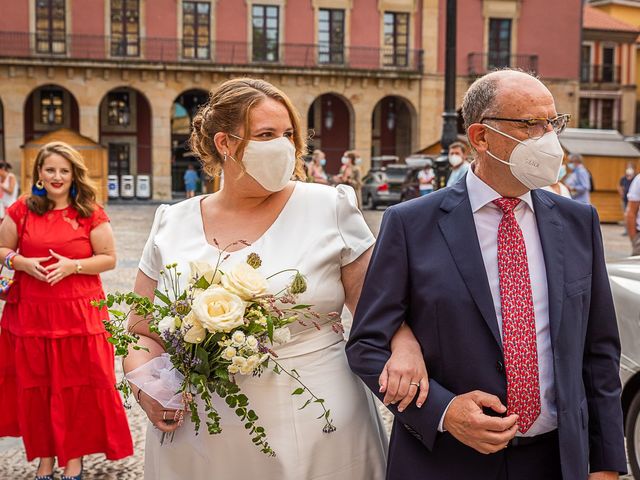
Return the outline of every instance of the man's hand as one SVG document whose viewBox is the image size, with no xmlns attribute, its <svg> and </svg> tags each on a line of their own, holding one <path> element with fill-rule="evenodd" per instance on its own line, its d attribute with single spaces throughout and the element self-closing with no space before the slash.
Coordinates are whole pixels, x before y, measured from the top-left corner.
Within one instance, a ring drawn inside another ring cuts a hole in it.
<svg viewBox="0 0 640 480">
<path fill-rule="evenodd" d="M 480 391 L 474 391 L 463 395 L 456 396 L 449 406 L 444 419 L 444 428 L 459 441 L 481 453 L 488 454 L 497 452 L 505 448 L 516 433 L 518 416 L 514 414 L 504 418 L 485 415 L 481 407 L 488 407 L 500 414 L 506 412 L 506 408 L 496 396 Z"/>
<path fill-rule="evenodd" d="M 599 472 L 594 472 L 590 474 L 589 473 L 588 480 L 616 480 L 620 477 L 619 476 L 618 472 L 603 471 Z"/>
</svg>

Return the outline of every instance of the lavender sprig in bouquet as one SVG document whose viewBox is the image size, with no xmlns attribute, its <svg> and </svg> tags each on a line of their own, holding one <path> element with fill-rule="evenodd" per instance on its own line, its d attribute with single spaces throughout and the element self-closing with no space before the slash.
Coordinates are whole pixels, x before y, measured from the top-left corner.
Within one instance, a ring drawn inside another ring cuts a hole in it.
<svg viewBox="0 0 640 480">
<path fill-rule="evenodd" d="M 313 393 L 303 382 L 297 371 L 284 368 L 273 349 L 275 345 L 286 343 L 292 338 L 288 325 L 294 322 L 311 322 L 319 329 L 318 322 L 323 316 L 311 310 L 311 305 L 297 304 L 297 296 L 307 290 L 306 278 L 296 269 L 288 269 L 265 278 L 259 271 L 262 259 L 254 253 L 225 273 L 220 267 L 229 256 L 226 251 L 241 242 L 233 243 L 221 251 L 215 266 L 204 263 L 190 263 L 191 275 L 186 289 L 182 289 L 177 264 L 167 265 L 162 273 L 164 290 L 155 289 L 156 303 L 133 292 L 109 294 L 105 300 L 95 303 L 99 308 L 108 307 L 112 319 L 104 322 L 117 356 L 126 357 L 131 349 L 136 350 L 145 348 L 137 344 L 139 337 L 129 326 L 129 316 L 134 314 L 148 322 L 150 332 L 159 334 L 174 370 L 181 376 L 176 394 L 182 399 L 183 411 L 189 411 L 196 431 L 200 430 L 201 420 L 196 397 L 200 398 L 204 408 L 207 429 L 210 434 L 221 434 L 220 416 L 212 401 L 212 395 L 219 395 L 241 420 L 256 446 L 267 455 L 276 455 L 267 440 L 265 429 L 258 424 L 259 416 L 249 407 L 249 400 L 235 381 L 237 375 L 259 376 L 268 368 L 275 373 L 289 375 L 298 385 L 291 395 L 307 396 L 300 410 L 314 403 L 322 411 L 318 418 L 324 422 L 323 431 L 327 433 L 335 431 L 331 413 L 324 400 Z M 269 278 L 288 273 L 292 276 L 286 288 L 275 294 L 267 293 Z M 338 314 L 334 312 L 324 317 L 333 322 L 333 328 L 338 334 L 342 333 L 342 327 L 338 320 Z M 125 406 L 132 389 L 124 378 L 117 386 L 125 395 Z M 126 312 L 113 307 L 127 306 Z"/>
</svg>

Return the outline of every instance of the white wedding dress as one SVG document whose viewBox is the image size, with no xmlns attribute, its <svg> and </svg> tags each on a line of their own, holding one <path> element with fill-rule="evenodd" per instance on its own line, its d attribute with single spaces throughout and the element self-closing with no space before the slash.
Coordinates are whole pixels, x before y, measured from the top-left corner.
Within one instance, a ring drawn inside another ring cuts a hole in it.
<svg viewBox="0 0 640 480">
<path fill-rule="evenodd" d="M 214 396 L 216 407 L 222 418 L 220 435 L 208 435 L 204 421 L 197 436 L 189 419 L 176 431 L 173 441 L 160 446 L 161 432 L 149 424 L 145 449 L 145 478 L 163 480 L 183 479 L 242 480 L 256 478 L 280 480 L 375 480 L 384 478 L 387 443 L 386 435 L 372 397 L 358 378 L 351 373 L 345 355 L 343 338 L 325 322 L 319 331 L 313 326 L 292 325 L 292 341 L 275 350 L 286 369 L 297 369 L 303 382 L 318 396 L 324 399 L 338 429 L 332 433 L 323 433 L 323 421 L 316 419 L 322 412 L 318 405 L 312 404 L 300 411 L 307 397 L 290 395 L 299 386 L 286 375 L 268 371 L 258 378 L 237 375 L 236 379 L 266 431 L 267 439 L 278 456 L 269 458 L 254 446 L 241 422 L 219 397 Z M 309 290 L 298 298 L 299 303 L 312 304 L 318 313 L 342 312 L 345 297 L 341 277 L 341 267 L 355 260 L 375 242 L 357 206 L 353 189 L 342 185 L 337 188 L 297 182 L 291 197 L 274 223 L 253 245 L 232 253 L 222 266 L 223 271 L 239 262 L 244 262 L 249 253 L 258 253 L 262 260 L 261 272 L 267 276 L 287 268 L 298 268 L 307 278 Z M 219 252 L 204 235 L 200 196 L 169 206 L 159 206 L 139 267 L 150 278 L 163 282 L 159 273 L 164 265 L 177 262 L 184 281 L 189 277 L 189 261 L 216 262 Z M 275 293 L 281 290 L 291 278 L 291 274 L 282 274 L 269 281 L 270 290 Z"/>
</svg>

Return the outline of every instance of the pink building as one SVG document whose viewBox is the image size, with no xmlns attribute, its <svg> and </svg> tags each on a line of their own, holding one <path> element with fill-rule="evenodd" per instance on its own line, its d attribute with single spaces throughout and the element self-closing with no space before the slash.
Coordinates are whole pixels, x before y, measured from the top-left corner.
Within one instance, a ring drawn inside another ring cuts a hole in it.
<svg viewBox="0 0 640 480">
<path fill-rule="evenodd" d="M 228 78 L 250 75 L 265 78 L 288 93 L 299 110 L 311 147 L 326 151 L 329 172 L 336 172 L 343 151 L 354 148 L 362 155 L 365 172 L 373 158 L 388 155 L 401 159 L 440 139 L 443 83 L 445 0 L 81 0 L 0 0 L 4 7 L 0 20 L 0 157 L 17 164 L 21 156 L 20 145 L 47 132 L 66 126 L 103 144 L 109 151 L 109 173 L 117 176 L 146 174 L 152 176 L 153 198 L 166 199 L 183 190 L 182 175 L 188 164 L 195 161 L 185 145 L 193 112 L 206 100 L 208 91 Z M 577 114 L 580 48 L 580 0 L 458 0 L 458 98 L 475 77 L 494 67 L 515 66 L 538 72 L 556 95 L 559 110 Z"/>
</svg>

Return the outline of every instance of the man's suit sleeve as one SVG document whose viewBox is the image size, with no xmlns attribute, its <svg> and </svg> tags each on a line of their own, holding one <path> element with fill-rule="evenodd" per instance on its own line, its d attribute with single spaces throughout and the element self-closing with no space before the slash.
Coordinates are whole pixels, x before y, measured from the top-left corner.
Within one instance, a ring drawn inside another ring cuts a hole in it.
<svg viewBox="0 0 640 480">
<path fill-rule="evenodd" d="M 619 375 L 620 355 L 620 344 L 615 312 L 605 262 L 600 226 L 596 211 L 592 206 L 593 258 L 591 299 L 583 360 L 583 378 L 588 403 L 589 421 L 590 471 L 611 471 L 626 472 L 626 460 L 622 425 L 621 394 L 621 387 Z"/>
<path fill-rule="evenodd" d="M 361 294 L 346 351 L 351 368 L 381 400 L 385 395 L 379 393 L 378 378 L 391 354 L 390 343 L 393 336 L 406 318 L 410 299 L 409 261 L 406 234 L 401 216 L 394 208 L 389 208 L 385 213 Z M 407 430 L 423 443 L 428 449 L 432 449 L 438 432 L 438 425 L 446 408 L 455 395 L 444 388 L 434 380 L 430 380 L 428 398 L 420 410 L 413 404 L 402 413 L 398 412 L 396 406 L 389 406 L 391 411 Z"/>
</svg>

